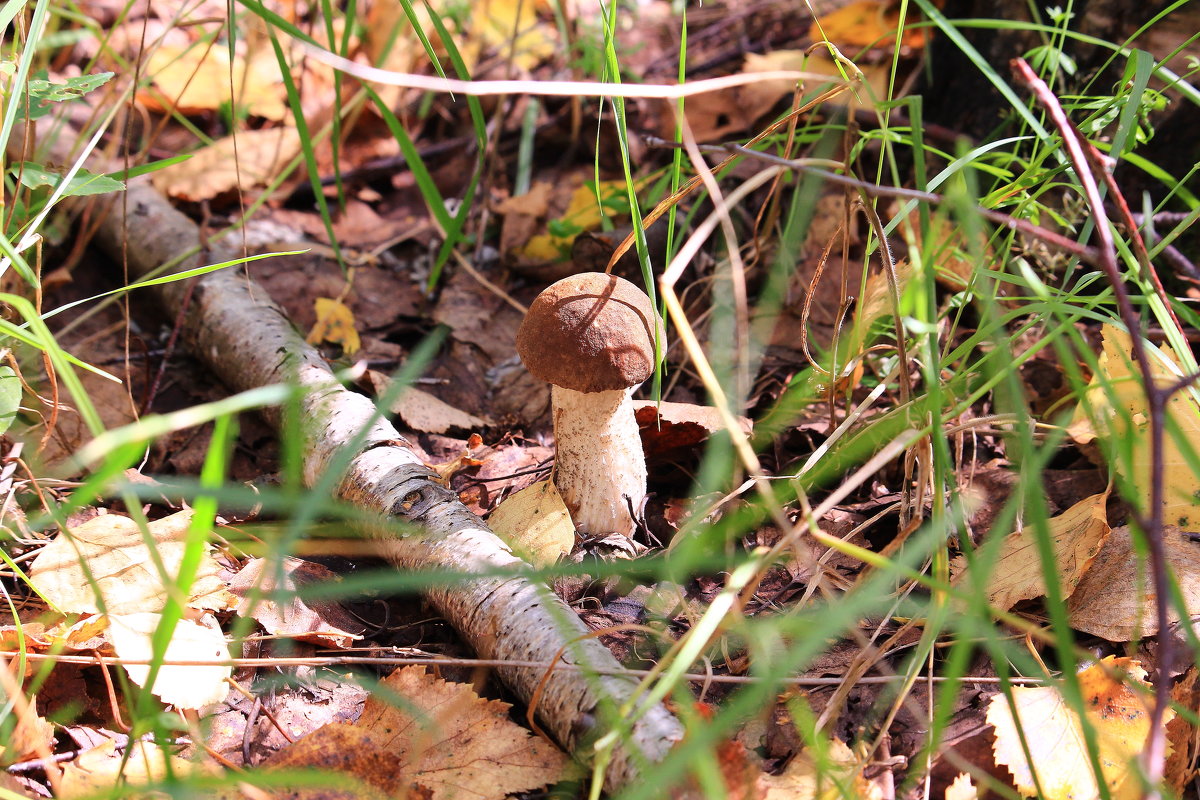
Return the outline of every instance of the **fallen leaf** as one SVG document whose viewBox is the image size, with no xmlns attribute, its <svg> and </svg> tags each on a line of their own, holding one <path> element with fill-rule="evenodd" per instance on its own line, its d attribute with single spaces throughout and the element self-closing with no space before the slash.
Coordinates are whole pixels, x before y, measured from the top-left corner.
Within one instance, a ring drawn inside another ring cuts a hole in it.
<svg viewBox="0 0 1200 800">
<path fill-rule="evenodd" d="M 169 775 L 178 778 L 189 776 L 220 776 L 220 769 L 209 763 L 198 763 L 168 753 L 152 742 L 136 741 L 131 744 L 129 758 L 125 760 L 113 741 L 108 741 L 80 754 L 78 758 L 64 764 L 58 799 L 65 800 L 100 795 L 127 797 L 149 796 L 147 792 L 139 794 L 133 791 L 137 786 L 164 781 Z"/>
<path fill-rule="evenodd" d="M 862 767 L 850 749 L 838 739 L 832 739 L 824 753 L 816 756 L 810 746 L 795 756 L 781 775 L 760 775 L 758 782 L 762 800 L 837 800 L 843 797 L 855 797 L 861 800 L 883 800 L 881 789 L 862 775 Z"/>
<path fill-rule="evenodd" d="M 185 665 L 163 664 L 158 670 L 151 691 L 166 703 L 182 709 L 198 709 L 224 700 L 229 690 L 227 683 L 232 674 L 232 667 L 223 665 Z M 163 657 L 167 661 L 210 661 L 229 658 L 228 646 L 224 635 L 211 615 L 206 615 L 205 623 L 182 619 L 177 623 Z M 108 614 L 108 636 L 119 660 L 148 661 L 153 657 L 152 639 L 162 619 L 159 613 L 137 613 L 120 615 Z M 134 682 L 144 688 L 151 669 L 148 664 L 123 664 L 124 668 Z"/>
<path fill-rule="evenodd" d="M 1182 798 L 1186 786 L 1191 785 L 1197 776 L 1197 760 L 1200 756 L 1200 741 L 1197 737 L 1197 729 L 1185 715 L 1179 713 L 1167 723 L 1167 739 L 1171 747 L 1164 768 L 1164 780 L 1174 796 Z M 1193 665 L 1171 690 L 1171 701 L 1194 713 L 1200 713 L 1200 688 L 1197 684 L 1200 673 Z"/>
<path fill-rule="evenodd" d="M 782 71 L 800 71 L 829 77 L 829 88 L 855 76 L 851 74 L 843 75 L 836 62 L 822 49 L 809 54 L 802 50 L 777 50 L 764 54 L 746 53 L 742 73 Z M 798 83 L 784 79 L 767 79 L 744 85 L 738 89 L 738 119 L 741 127 L 769 112 L 785 98 L 792 98 Z M 884 66 L 862 65 L 860 69 L 865 77 L 865 86 L 851 87 L 827 101 L 831 104 L 845 106 L 850 109 L 871 108 L 876 100 L 887 97 L 888 71 Z M 808 80 L 801 88 L 818 88 L 816 83 Z"/>
<path fill-rule="evenodd" d="M 1110 533 L 1106 512 L 1107 493 L 1087 497 L 1048 522 L 1055 559 L 1054 567 L 1058 576 L 1058 584 L 1063 597 L 1070 597 L 1102 548 Z M 1006 537 L 995 562 L 987 574 L 987 601 L 1000 610 L 1007 611 L 1019 601 L 1045 596 L 1044 570 L 1034 532 L 1027 527 Z M 973 576 L 966 565 L 966 559 L 961 556 L 954 560 L 955 583 L 970 580 Z"/>
<path fill-rule="evenodd" d="M 306 599 L 297 594 L 302 587 L 318 583 L 331 583 L 340 579 L 338 575 L 320 564 L 293 557 L 285 557 L 280 569 L 263 557 L 249 560 L 229 583 L 229 590 L 241 599 L 236 611 L 241 616 L 255 619 L 270 634 L 290 637 L 303 641 L 345 649 L 351 647 L 354 641 L 360 639 L 365 628 L 340 603 L 326 599 Z"/>
<path fill-rule="evenodd" d="M 394 672 L 380 683 L 382 688 L 404 699 L 400 708 L 373 696 L 366 701 L 362 716 L 355 725 L 336 723 L 324 726 L 272 758 L 269 763 L 278 767 L 316 767 L 338 770 L 391 796 L 426 796 L 434 800 L 499 800 L 507 795 L 536 789 L 560 779 L 568 761 L 562 752 L 508 720 L 509 704 L 480 699 L 467 684 L 446 682 L 427 673 L 423 667 L 405 667 Z"/>
<path fill-rule="evenodd" d="M 972 782 L 969 774 L 965 773 L 960 773 L 945 791 L 944 796 L 944 800 L 978 800 L 979 796 L 979 792 Z"/>
<path fill-rule="evenodd" d="M 489 527 L 527 561 L 537 567 L 552 565 L 572 551 L 575 543 L 575 528 L 568 509 L 553 482 L 542 480 L 508 497 L 493 510 L 488 520 Z"/>
<path fill-rule="evenodd" d="M 211 47 L 200 45 L 178 46 L 168 42 L 156 49 L 144 66 L 144 74 L 148 76 L 157 93 L 145 90 L 138 93 L 139 102 L 152 109 L 161 111 L 173 109 L 185 114 L 215 111 L 236 101 L 236 106 L 251 115 L 274 121 L 282 120 L 288 113 L 282 81 L 279 77 L 279 66 L 271 50 L 263 48 L 253 58 L 235 57 L 231 68 L 228 47 L 218 43 Z"/>
<path fill-rule="evenodd" d="M 471 39 L 461 48 L 470 67 L 476 62 L 482 45 L 487 45 L 507 60 L 511 54 L 511 63 L 519 69 L 528 71 L 552 55 L 555 50 L 555 39 L 552 29 L 538 20 L 533 0 L 477 0 L 471 6 L 471 31 L 478 39 Z"/>
<path fill-rule="evenodd" d="M 30 577 L 37 590 L 64 612 L 121 614 L 162 611 L 167 597 L 164 581 L 137 523 L 128 517 L 109 514 L 99 516 L 60 534 L 40 552 L 30 568 Z M 148 524 L 148 536 L 166 572 L 166 579 L 174 583 L 185 554 L 187 534 L 192 515 L 190 511 L 183 511 Z M 206 545 L 188 596 L 188 605 L 195 609 L 222 610 L 234 607 L 238 600 L 227 591 L 219 576 L 219 566 L 209 553 L 211 548 Z M 97 591 L 104 598 L 103 609 L 97 599 Z"/>
<path fill-rule="evenodd" d="M 1080 800 L 1099 797 L 1097 778 L 1094 774 L 1083 733 L 1084 720 L 1095 731 L 1101 775 L 1113 800 L 1135 800 L 1142 796 L 1142 785 L 1134 762 L 1146 746 L 1149 736 L 1150 711 L 1143 693 L 1131 688 L 1131 684 L 1149 690 L 1144 671 L 1136 661 L 1110 656 L 1078 673 L 1085 711 L 1083 720 L 1056 687 L 1013 687 L 1013 707 L 1002 693 L 991 698 L 986 720 L 995 727 L 995 762 L 1008 768 L 1020 793 L 1031 798 L 1039 793 L 1048 800 Z M 1028 760 L 1017 729 L 1019 721 L 1033 764 Z M 1119 681 L 1110 673 L 1115 670 L 1127 673 Z M 1166 722 L 1174 715 L 1171 710 L 1166 711 Z"/>
<path fill-rule="evenodd" d="M 268 185 L 301 150 L 300 136 L 294 127 L 281 126 L 274 128 L 244 131 L 223 138 L 193 152 L 187 160 L 171 165 L 152 174 L 151 180 L 155 188 L 172 198 L 192 202 L 201 202 L 238 189 L 246 191 Z"/>
<path fill-rule="evenodd" d="M 487 427 L 492 424 L 489 420 L 462 411 L 444 402 L 435 396 L 420 389 L 411 387 L 404 390 L 400 397 L 388 409 L 402 420 L 407 429 L 429 433 L 443 434 L 452 430 L 465 431 L 473 431 Z"/>
<path fill-rule="evenodd" d="M 55 735 L 55 729 L 53 725 L 37 713 L 36 697 L 31 697 L 28 703 L 28 713 L 8 712 L 16 716 L 16 724 L 9 730 L 0 746 L 0 762 L 8 764 L 44 753 L 52 747 Z"/>
<path fill-rule="evenodd" d="M 1073 628 L 1116 642 L 1123 642 L 1157 633 L 1154 593 L 1148 568 L 1133 546 L 1130 528 L 1121 527 L 1113 530 L 1103 547 L 1067 602 L 1068 615 Z M 1166 526 L 1163 531 L 1163 544 L 1168 568 L 1174 573 L 1185 601 L 1187 616 L 1200 615 L 1200 546 L 1177 528 Z M 1169 622 L 1177 622 L 1181 617 L 1172 602 L 1169 612 Z"/>
<path fill-rule="evenodd" d="M 582 232 L 599 228 L 604 219 L 628 214 L 625 180 L 599 181 L 586 180 L 572 191 L 566 209 L 563 214 L 547 223 L 547 232 L 533 236 L 517 253 L 532 261 L 557 261 L 569 258 L 575 237 Z M 635 189 L 640 190 L 648 182 L 644 179 L 636 184 Z"/>
<path fill-rule="evenodd" d="M 710 436 L 725 429 L 725 424 L 716 408 L 697 404 L 647 400 L 634 400 L 635 416 L 638 423 L 645 455 L 648 462 L 659 462 L 675 460 L 706 441 Z M 753 422 L 746 417 L 736 416 L 738 426 L 744 434 L 749 435 L 753 430 Z"/>
<path fill-rule="evenodd" d="M 362 347 L 352 311 L 340 300 L 324 297 L 317 297 L 314 301 L 316 321 L 305 340 L 311 344 L 326 343 L 340 345 L 345 355 L 352 355 Z"/>
<path fill-rule="evenodd" d="M 1087 444 L 1099 435 L 1121 443 L 1119 450 L 1130 454 L 1129 458 L 1115 458 L 1113 466 L 1134 488 L 1144 504 L 1149 497 L 1150 451 L 1147 399 L 1141 385 L 1140 373 L 1131 362 L 1132 343 L 1129 334 L 1106 323 L 1103 327 L 1103 348 L 1097 371 L 1087 389 L 1088 402 L 1078 404 L 1068 431 L 1078 443 Z M 1186 530 L 1200 530 L 1200 477 L 1190 467 L 1184 452 L 1170 431 L 1176 428 L 1193 452 L 1200 452 L 1200 407 L 1191 391 L 1185 390 L 1173 394 L 1167 405 L 1167 431 L 1163 451 L 1166 478 L 1164 501 L 1165 522 Z M 1146 345 L 1156 387 L 1166 387 L 1177 381 L 1186 373 L 1177 356 L 1167 344 L 1157 348 Z"/>
<path fill-rule="evenodd" d="M 906 48 L 924 48 L 927 35 L 924 28 L 907 28 L 900 34 L 900 4 L 891 0 L 856 0 L 815 19 L 809 33 L 813 42 L 828 40 L 847 50 L 872 47 L 892 47 L 899 32 L 901 45 Z M 910 14 L 907 21 L 911 23 L 919 20 Z"/>
</svg>

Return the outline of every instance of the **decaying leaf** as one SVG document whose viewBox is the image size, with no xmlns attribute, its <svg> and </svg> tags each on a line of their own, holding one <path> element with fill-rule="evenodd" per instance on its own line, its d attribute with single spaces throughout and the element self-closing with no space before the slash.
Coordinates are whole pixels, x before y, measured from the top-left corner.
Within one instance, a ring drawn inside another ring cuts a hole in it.
<svg viewBox="0 0 1200 800">
<path fill-rule="evenodd" d="M 136 522 L 128 517 L 109 514 L 96 517 L 58 536 L 40 552 L 30 568 L 31 580 L 40 592 L 64 612 L 124 614 L 162 611 L 167 597 L 164 580 Z M 148 524 L 149 536 L 167 574 L 165 578 L 173 584 L 184 557 L 186 536 L 192 515 L 190 511 L 183 511 Z M 188 605 L 195 609 L 222 610 L 234 607 L 238 600 L 227 591 L 218 575 L 219 567 L 206 547 L 190 590 Z M 97 599 L 97 591 L 104 598 L 103 609 Z"/>
<path fill-rule="evenodd" d="M 646 400 L 634 400 L 634 406 L 647 462 L 659 462 L 677 459 L 706 441 L 709 437 L 725 428 L 724 421 L 715 407 L 686 403 Z M 753 430 L 753 422 L 745 417 L 737 416 L 736 421 L 743 434 L 750 435 Z"/>
<path fill-rule="evenodd" d="M 461 47 L 465 57 L 471 65 L 477 60 L 482 45 L 486 44 L 506 58 L 511 54 L 512 64 L 522 70 L 529 70 L 552 55 L 555 49 L 555 37 L 552 29 L 538 21 L 534 0 L 477 0 L 472 5 L 471 31 L 474 36 Z"/>
<path fill-rule="evenodd" d="M 178 708 L 197 709 L 224 700 L 228 692 L 227 680 L 232 674 L 232 666 L 164 664 L 158 670 L 151 691 L 165 702 Z M 207 615 L 200 622 L 182 619 L 176 625 L 164 655 L 164 661 L 210 661 L 228 659 L 229 655 L 226 639 L 212 615 Z M 162 619 L 161 614 L 151 613 L 108 615 L 108 637 L 121 661 L 149 661 L 153 654 L 152 639 Z M 150 672 L 149 664 L 121 663 L 134 682 L 144 687 Z"/>
<path fill-rule="evenodd" d="M 509 794 L 532 790 L 559 780 L 567 763 L 564 753 L 508 720 L 508 703 L 480 699 L 467 684 L 446 682 L 427 673 L 423 667 L 400 668 L 381 683 L 383 687 L 404 699 L 400 708 L 374 696 L 370 697 L 357 724 L 333 723 L 322 728 L 278 754 L 268 763 L 277 767 L 314 767 L 337 770 L 390 796 L 417 796 L 440 800 L 499 800 Z"/>
<path fill-rule="evenodd" d="M 882 800 L 883 794 L 879 787 L 862 775 L 862 765 L 849 748 L 838 739 L 833 739 L 824 753 L 816 755 L 811 747 L 797 754 L 780 776 L 764 775 L 757 780 L 762 800 L 836 800 L 843 797 L 855 797 L 864 800 Z"/>
<path fill-rule="evenodd" d="M 95 795 L 110 796 L 121 785 L 119 796 L 127 798 L 149 796 L 147 792 L 137 793 L 136 787 L 165 780 L 169 774 L 182 778 L 186 776 L 218 776 L 220 769 L 210 763 L 198 763 L 167 753 L 152 742 L 134 741 L 128 760 L 124 760 L 115 743 L 110 740 L 81 754 L 78 758 L 63 765 L 60 800 L 67 800 Z M 167 768 L 168 758 L 170 762 L 170 774 Z"/>
<path fill-rule="evenodd" d="M 1082 726 L 1086 722 L 1095 733 L 1102 779 L 1114 800 L 1135 800 L 1143 795 L 1134 762 L 1146 745 L 1150 732 L 1149 695 L 1130 687 L 1150 688 L 1144 681 L 1146 673 L 1136 661 L 1111 656 L 1079 673 L 1078 677 L 1086 711 L 1083 721 L 1056 687 L 1013 687 L 1012 693 L 1015 710 L 1002 693 L 992 697 L 986 718 L 995 728 L 995 762 L 1008 768 L 1019 791 L 1025 796 L 1036 796 L 1039 787 L 1046 800 L 1080 800 L 1099 797 L 1098 782 L 1091 765 Z M 1028 760 L 1017 729 L 1018 719 L 1033 763 Z M 1114 678 L 1112 672 L 1125 672 L 1123 679 Z M 1167 721 L 1174 715 L 1167 711 Z"/>
<path fill-rule="evenodd" d="M 1145 560 L 1134 548 L 1130 528 L 1122 527 L 1113 530 L 1103 547 L 1067 602 L 1068 612 L 1072 627 L 1118 643 L 1156 634 L 1153 585 Z M 1189 617 L 1200 614 L 1200 547 L 1177 528 L 1166 526 L 1163 531 L 1163 543 L 1167 565 L 1178 581 Z M 1181 618 L 1173 603 L 1169 610 L 1169 619 L 1172 624 Z"/>
<path fill-rule="evenodd" d="M 296 593 L 306 585 L 339 580 L 339 575 L 319 564 L 294 557 L 285 557 L 280 568 L 266 559 L 255 558 L 246 563 L 229 584 L 230 591 L 242 599 L 236 610 L 239 615 L 256 619 L 268 633 L 339 648 L 350 648 L 355 640 L 361 639 L 365 627 L 339 603 L 326 599 L 304 599 Z"/>
<path fill-rule="evenodd" d="M 1164 767 L 1164 780 L 1174 796 L 1182 798 L 1186 786 L 1191 785 L 1197 776 L 1197 762 L 1200 757 L 1200 740 L 1197 736 L 1197 729 L 1184 714 L 1178 714 L 1167 723 L 1167 738 L 1171 748 Z M 1193 665 L 1171 690 L 1171 701 L 1194 713 L 1200 713 L 1200 686 L 1198 682 L 1200 671 Z"/>
<path fill-rule="evenodd" d="M 340 345 L 345 355 L 351 355 L 361 349 L 361 341 L 357 331 L 354 316 L 349 307 L 340 300 L 326 297 L 317 297 L 314 301 L 316 321 L 306 339 L 311 344 L 327 343 Z"/>
<path fill-rule="evenodd" d="M 534 484 L 510 496 L 494 509 L 488 520 L 490 528 L 527 561 L 535 566 L 546 566 L 554 564 L 562 557 L 570 553 L 575 543 L 575 529 L 569 511 L 552 481 L 543 481 Z"/>
<path fill-rule="evenodd" d="M 1111 530 L 1107 523 L 1106 508 L 1107 494 L 1097 494 L 1082 500 L 1049 522 L 1059 586 L 1064 597 L 1070 597 L 1100 551 Z M 987 574 L 987 594 L 989 603 L 1005 612 L 1020 601 L 1045 596 L 1043 569 L 1034 532 L 1027 528 L 1006 536 L 996 561 Z M 969 580 L 971 575 L 962 556 L 954 560 L 955 582 Z"/>
<path fill-rule="evenodd" d="M 239 188 L 244 191 L 267 185 L 301 150 L 300 136 L 294 127 L 282 126 L 274 128 L 242 131 L 234 136 L 228 136 L 196 151 L 188 159 L 153 173 L 151 180 L 157 189 L 172 198 L 195 202 L 211 199 Z"/>
<path fill-rule="evenodd" d="M 28 713 L 9 712 L 16 716 L 16 723 L 0 745 L 0 762 L 7 764 L 20 760 L 33 757 L 49 750 L 54 740 L 55 730 L 53 725 L 37 713 L 36 697 L 29 698 Z"/>
<path fill-rule="evenodd" d="M 1148 430 L 1148 408 L 1138 371 L 1132 363 L 1132 344 L 1128 333 L 1106 323 L 1103 327 L 1103 348 L 1097 371 L 1087 390 L 1088 402 L 1079 404 L 1068 430 L 1076 441 L 1086 445 L 1098 436 L 1109 437 L 1129 450 L 1130 459 L 1116 458 L 1114 466 L 1136 489 L 1144 503 L 1149 497 L 1150 445 Z M 1198 530 L 1200 525 L 1200 478 L 1189 466 L 1184 450 L 1169 432 L 1176 427 L 1192 451 L 1200 454 L 1200 408 L 1189 390 L 1174 393 L 1167 406 L 1168 423 L 1163 452 L 1166 474 L 1164 512 L 1166 522 L 1185 530 Z M 1161 387 L 1171 385 L 1186 374 L 1176 354 L 1166 344 L 1157 349 L 1146 345 L 1155 383 Z"/>
</svg>

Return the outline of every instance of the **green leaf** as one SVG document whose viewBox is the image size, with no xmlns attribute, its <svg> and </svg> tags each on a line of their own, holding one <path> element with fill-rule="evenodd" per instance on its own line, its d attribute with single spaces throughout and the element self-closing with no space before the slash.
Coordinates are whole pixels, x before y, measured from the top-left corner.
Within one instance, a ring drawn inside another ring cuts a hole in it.
<svg viewBox="0 0 1200 800">
<path fill-rule="evenodd" d="M 104 175 L 99 175 L 80 169 L 71 179 L 63 192 L 63 196 L 81 196 L 101 194 L 124 190 L 124 183 Z M 31 162 L 23 162 L 10 168 L 10 173 L 15 177 L 19 176 L 22 185 L 32 189 L 43 187 L 56 189 L 62 181 L 63 174 L 51 171 Z"/>
<path fill-rule="evenodd" d="M 0 366 L 0 433 L 7 431 L 14 420 L 19 407 L 22 394 L 22 386 L 20 380 L 13 369 L 8 366 Z"/>
<path fill-rule="evenodd" d="M 46 79 L 44 70 L 35 78 L 28 81 L 27 90 L 30 101 L 29 115 L 33 120 L 46 115 L 51 109 L 51 104 L 61 102 L 75 100 L 103 85 L 113 77 L 114 72 L 108 72 L 77 76 L 69 78 L 63 83 L 57 83 Z"/>
</svg>

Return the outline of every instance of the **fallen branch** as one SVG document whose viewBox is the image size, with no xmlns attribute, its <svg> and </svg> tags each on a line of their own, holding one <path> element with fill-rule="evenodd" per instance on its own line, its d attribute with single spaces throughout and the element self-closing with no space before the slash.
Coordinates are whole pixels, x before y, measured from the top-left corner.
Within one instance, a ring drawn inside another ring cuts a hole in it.
<svg viewBox="0 0 1200 800">
<path fill-rule="evenodd" d="M 302 475 L 312 486 L 348 445 L 357 448 L 336 489 L 338 498 L 381 514 L 381 522 L 372 532 L 385 538 L 388 559 L 402 569 L 450 571 L 464 576 L 457 584 L 428 587 L 424 596 L 484 660 L 578 664 L 585 668 L 550 672 L 513 666 L 497 666 L 498 676 L 527 704 L 537 697 L 536 712 L 542 726 L 584 762 L 593 756 L 591 744 L 606 732 L 618 705 L 632 707 L 638 681 L 619 674 L 620 665 L 604 645 L 595 640 L 574 612 L 545 587 L 522 577 L 489 577 L 480 573 L 519 569 L 524 563 L 443 485 L 390 423 L 380 417 L 372 401 L 338 385 L 323 358 L 305 341 L 262 287 L 238 270 L 222 270 L 199 277 L 191 287 L 185 280 L 156 287 L 170 317 L 183 313 L 183 339 L 233 391 L 293 380 L 306 390 L 302 408 L 306 422 Z M 98 228 L 97 241 L 115 260 L 126 262 L 131 280 L 171 262 L 202 240 L 199 228 L 146 182 L 133 180 Z M 633 721 L 605 769 L 605 786 L 613 791 L 638 779 L 641 766 L 661 760 L 683 733 L 680 724 L 660 703 Z M 229 244 L 218 242 L 207 253 L 213 263 L 238 257 Z M 418 526 L 424 535 L 397 537 L 389 518 Z M 178 260 L 175 272 L 201 266 L 198 255 Z M 278 427 L 281 411 L 267 408 L 265 415 Z"/>
</svg>

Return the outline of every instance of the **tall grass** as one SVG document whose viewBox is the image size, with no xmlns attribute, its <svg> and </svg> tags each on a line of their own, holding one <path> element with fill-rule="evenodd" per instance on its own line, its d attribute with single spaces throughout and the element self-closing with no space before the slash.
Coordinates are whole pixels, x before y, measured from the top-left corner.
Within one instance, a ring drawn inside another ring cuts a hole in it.
<svg viewBox="0 0 1200 800">
<path fill-rule="evenodd" d="M 1034 359 L 1049 358 L 1061 368 L 1072 398 L 1084 398 L 1088 377 L 1100 370 L 1095 350 L 1080 328 L 1117 320 L 1110 286 L 1093 267 L 993 223 L 981 212 L 999 210 L 1089 244 L 1093 222 L 1080 208 L 1081 187 L 1056 131 L 1029 96 L 974 50 L 962 30 L 1014 23 L 950 19 L 930 0 L 917 0 L 900 11 L 911 24 L 915 8 L 1000 92 L 1018 125 L 1002 138 L 947 150 L 925 138 L 920 97 L 869 97 L 880 126 L 872 131 L 849 127 L 835 114 L 802 114 L 754 146 L 773 174 L 767 199 L 753 192 L 733 208 L 738 179 L 712 172 L 685 128 L 686 102 L 677 101 L 676 148 L 667 156 L 670 197 L 695 174 L 706 178 L 690 200 L 697 220 L 711 214 L 711 319 L 692 319 L 661 280 L 668 267 L 650 262 L 642 216 L 662 198 L 639 196 L 634 188 L 645 167 L 630 161 L 631 128 L 624 100 L 584 98 L 614 130 L 643 281 L 674 325 L 667 369 L 696 370 L 705 378 L 694 387 L 731 413 L 747 413 L 754 374 L 765 359 L 764 331 L 748 320 L 777 314 L 805 245 L 824 179 L 795 159 L 842 159 L 845 174 L 872 178 L 852 195 L 878 217 L 853 280 L 861 320 L 870 275 L 891 265 L 879 234 L 904 241 L 908 262 L 895 306 L 867 321 L 860 353 L 814 346 L 814 365 L 795 370 L 777 400 L 758 412 L 758 434 L 750 440 L 733 428 L 707 445 L 690 491 L 695 507 L 722 513 L 692 516 L 665 550 L 631 562 L 529 571 L 543 581 L 576 574 L 683 585 L 699 577 L 720 585 L 676 639 L 662 630 L 645 644 L 660 656 L 644 687 L 648 700 L 670 699 L 688 727 L 688 738 L 622 798 L 653 798 L 691 781 L 709 798 L 726 796 L 717 753 L 749 719 L 762 715 L 832 643 L 844 639 L 860 648 L 825 714 L 794 698 L 790 709 L 801 741 L 825 753 L 854 676 L 871 672 L 893 679 L 854 742 L 864 764 L 879 755 L 891 723 L 903 712 L 925 720 L 928 740 L 900 778 L 897 793 L 912 790 L 925 778 L 923 756 L 935 757 L 952 718 L 956 697 L 982 658 L 1009 694 L 1016 677 L 1034 677 L 1059 687 L 1076 711 L 1085 708 L 1075 669 L 1092 656 L 1072 630 L 1055 566 L 1043 474 L 1066 445 L 1065 416 L 1032 414 L 1020 370 Z M 66 192 L 28 190 L 6 167 L 3 265 L 20 279 L 1 297 L 18 317 L 0 325 L 25 380 L 40 391 L 55 382 L 96 438 L 83 452 L 81 481 L 30 509 L 34 531 L 62 527 L 71 511 L 118 496 L 134 516 L 154 491 L 124 482 L 122 471 L 139 463 L 150 443 L 172 431 L 211 422 L 215 431 L 201 476 L 168 482 L 197 509 L 191 555 L 198 555 L 216 512 L 261 506 L 285 519 L 262 546 L 278 562 L 321 520 L 356 521 L 361 514 L 330 501 L 338 470 L 305 487 L 299 465 L 304 433 L 295 391 L 272 386 L 106 431 L 76 372 L 97 369 L 71 357 L 45 322 L 57 311 L 40 306 L 42 267 L 31 244 Z M 1154 258 L 1199 216 L 1200 201 L 1145 156 L 1146 109 L 1161 99 L 1152 87 L 1166 81 L 1186 103 L 1200 99 L 1195 87 L 1143 50 L 1082 36 L 1067 17 L 1026 27 L 1045 36 L 1042 64 L 1051 86 L 1070 62 L 1056 54 L 1071 40 L 1108 48 L 1126 76 L 1116 87 L 1084 86 L 1070 109 L 1076 124 L 1103 148 L 1173 187 L 1148 213 L 1183 207 L 1189 214 L 1159 232 Z M 345 109 L 370 102 L 403 153 L 428 212 L 443 235 L 429 272 L 431 289 L 456 252 L 466 254 L 488 231 L 474 227 L 495 125 L 476 96 L 464 98 L 476 156 L 457 210 L 451 212 L 404 118 L 387 107 L 373 86 L 338 86 Z M 304 147 L 301 158 L 332 242 L 334 214 L 318 182 L 317 147 L 345 134 L 340 116 L 317 132 L 303 118 L 288 42 L 298 41 L 346 53 L 358 8 L 321 5 L 325 42 L 256 0 L 245 0 L 230 11 L 265 22 Z M 1003 537 L 1019 525 L 1035 536 L 1047 591 L 1042 620 L 1002 613 L 988 605 L 986 585 Z M 285 408 L 279 485 L 251 495 L 227 477 L 238 413 L 281 403 Z M 26 87 L 47 54 L 38 47 L 53 11 L 49 3 L 8 1 L 0 10 L 9 30 L 1 152 L 19 125 Z M 988 429 L 1016 474 L 1015 486 L 989 531 L 969 531 L 970 499 L 963 489 L 974 422 L 985 410 Z M 890 544 L 880 552 L 818 534 L 821 514 L 863 495 L 873 481 L 892 490 Z M 755 592 L 765 577 L 813 541 L 862 563 L 849 575 L 817 567 L 804 592 L 786 608 L 762 608 Z M 1197 366 L 1169 311 L 1194 327 L 1193 310 L 1156 292 L 1150 276 L 1119 234 L 1118 257 L 1143 317 L 1161 329 L 1190 372 Z M 818 458 L 765 474 L 777 436 L 802 418 L 819 414 L 837 421 Z M 452 27 L 431 9 L 432 32 L 424 30 L 416 6 L 401 2 L 433 70 L 471 79 Z M 308 590 L 309 595 L 344 597 L 363 590 L 403 592 L 462 578 L 383 569 Z M 744 653 L 748 683 L 724 692 L 711 718 L 695 710 L 696 672 L 729 665 L 731 653 Z M 602 10 L 602 41 L 593 80 L 615 83 L 623 74 L 620 41 L 629 8 L 611 1 Z M 132 732 L 177 733 L 148 693 L 126 684 Z M 975 268 L 948 291 L 946 250 L 934 247 L 942 218 L 961 234 L 946 246 Z M 890 203 L 872 184 L 942 193 L 940 206 L 905 198 Z M 770 209 L 758 234 L 762 258 L 746 262 L 754 201 Z M 17 558 L 32 545 L 12 529 L 3 559 L 14 577 L 22 574 Z M 154 641 L 159 662 L 181 609 L 175 604 Z M 670 260 L 690 236 L 667 214 Z M 970 564 L 971 581 L 951 581 L 950 560 L 961 553 Z M 682 15 L 677 80 L 685 80 L 689 31 Z M 10 614 L 18 620 L 17 596 L 29 591 L 18 581 L 4 586 Z M 886 85 L 895 93 L 902 54 L 893 45 Z M 768 525 L 781 537 L 774 547 L 746 547 Z M 1131 456 L 1119 443 L 1102 453 L 1110 468 Z M 805 86 L 793 101 L 799 109 L 829 87 Z M 852 356 L 863 371 L 858 381 L 836 381 Z M 976 779 L 1007 796 L 1012 791 L 980 772 Z M 132 94 L 127 75 L 112 108 Z M 343 13 L 347 24 L 339 41 L 332 22 Z M 417 358 L 396 384 L 416 378 Z M 1097 734 L 1084 726 L 1094 761 Z M 902 386 L 901 353 L 913 376 Z M 71 163 L 81 171 L 90 146 Z M 1159 25 L 1178 3 L 1147 23 Z M 5 726 L 16 720 L 10 697 Z M 49 679 L 46 665 L 31 686 Z"/>
</svg>

